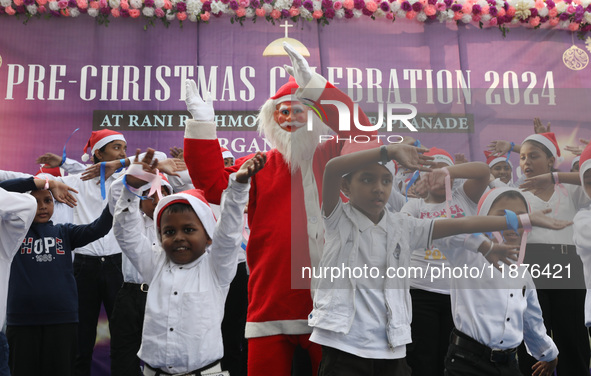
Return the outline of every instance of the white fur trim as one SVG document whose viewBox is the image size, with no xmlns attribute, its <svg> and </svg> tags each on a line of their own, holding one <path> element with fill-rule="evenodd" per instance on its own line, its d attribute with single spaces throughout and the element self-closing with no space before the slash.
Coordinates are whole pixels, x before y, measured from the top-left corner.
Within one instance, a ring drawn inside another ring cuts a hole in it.
<svg viewBox="0 0 591 376">
<path fill-rule="evenodd" d="M 281 103 L 289 101 L 294 102 L 301 102 L 301 101 L 297 96 L 293 95 L 287 95 L 283 96 L 274 100 L 274 104 L 277 105 Z"/>
<path fill-rule="evenodd" d="M 517 188 L 509 187 L 499 187 L 493 189 L 488 192 L 483 196 L 484 200 L 481 204 L 479 203 L 477 215 L 480 216 L 487 216 L 495 200 L 502 194 L 509 191 L 514 191 L 518 192 L 522 194 Z M 529 214 L 531 209 L 528 201 L 527 209 Z"/>
<path fill-rule="evenodd" d="M 453 160 L 448 157 L 444 155 L 438 154 L 434 155 L 433 154 L 434 161 L 433 159 L 433 163 L 445 163 L 449 166 L 454 166 L 454 164 Z"/>
<path fill-rule="evenodd" d="M 571 170 L 574 167 L 575 163 L 579 162 L 580 160 L 580 156 L 576 156 L 571 162 Z"/>
<path fill-rule="evenodd" d="M 171 195 L 165 197 L 160 200 L 154 212 L 154 218 L 158 219 L 161 209 L 172 201 L 181 200 L 187 200 L 201 221 L 203 226 L 210 238 L 212 238 L 214 230 L 216 225 L 216 221 L 212 209 L 208 205 L 196 197 L 192 195 L 184 193 L 179 193 Z M 156 233 L 159 233 L 157 219 L 154 223 Z"/>
<path fill-rule="evenodd" d="M 223 152 L 222 151 L 222 155 L 223 159 L 230 158 L 234 158 L 233 154 L 228 150 L 227 150 Z"/>
<path fill-rule="evenodd" d="M 591 159 L 587 159 L 589 160 L 584 161 L 582 165 L 580 165 L 579 176 L 580 176 L 581 184 L 582 185 L 584 186 L 583 178 L 584 174 L 587 170 L 591 169 Z"/>
<path fill-rule="evenodd" d="M 304 99 L 302 98 L 308 99 L 313 101 L 317 101 L 320 97 L 323 91 L 326 86 L 327 80 L 319 74 L 313 74 L 312 78 L 308 84 L 303 88 L 299 87 L 296 91 L 296 97 Z"/>
<path fill-rule="evenodd" d="M 83 162 L 87 162 L 88 161 L 90 157 L 88 153 L 84 153 L 81 157 L 81 159 Z"/>
<path fill-rule="evenodd" d="M 555 158 L 558 158 L 557 151 L 557 150 L 554 144 L 547 138 L 546 137 L 539 134 L 534 134 L 529 136 L 522 142 L 524 142 L 530 140 L 536 141 L 542 144 L 547 147 Z"/>
<path fill-rule="evenodd" d="M 217 135 L 216 126 L 215 122 L 211 122 L 199 121 L 191 119 L 187 119 L 185 123 L 185 138 L 191 139 L 212 140 L 217 139 Z"/>
<path fill-rule="evenodd" d="M 113 135 L 107 136 L 96 142 L 91 151 L 91 155 L 94 155 L 94 152 L 99 149 L 111 142 L 116 140 L 120 140 L 126 142 L 126 141 L 123 135 L 119 134 L 115 134 Z"/>
</svg>

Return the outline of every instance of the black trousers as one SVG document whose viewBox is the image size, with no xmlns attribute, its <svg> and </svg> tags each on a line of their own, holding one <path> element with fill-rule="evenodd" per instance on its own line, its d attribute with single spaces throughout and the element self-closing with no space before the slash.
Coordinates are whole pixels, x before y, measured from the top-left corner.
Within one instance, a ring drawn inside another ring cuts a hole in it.
<svg viewBox="0 0 591 376">
<path fill-rule="evenodd" d="M 445 376 L 522 376 L 516 360 L 511 361 L 503 364 L 494 363 L 482 356 L 479 356 L 465 349 L 463 349 L 453 344 L 450 344 L 445 362 Z"/>
<path fill-rule="evenodd" d="M 224 347 L 224 356 L 222 359 L 222 369 L 229 371 L 232 376 L 246 376 L 247 372 L 247 341 L 245 338 L 245 330 L 248 301 L 247 284 L 248 286 L 248 275 L 246 269 L 246 262 L 238 263 L 236 275 L 231 283 L 225 305 L 224 316 L 221 327 Z"/>
<path fill-rule="evenodd" d="M 411 326 L 412 332 L 412 343 L 407 346 L 407 363 L 411 367 L 413 376 L 444 376 L 444 361 L 447 353 L 450 335 L 454 326 L 451 308 L 450 296 L 418 289 L 410 289 L 412 300 L 412 310 L 413 314 Z"/>
<path fill-rule="evenodd" d="M 326 346 L 322 346 L 322 359 L 319 368 L 318 376 L 411 376 L 411 369 L 407 364 L 405 358 L 397 359 L 374 359 L 362 358 L 346 352 Z"/>
<path fill-rule="evenodd" d="M 6 331 L 9 347 L 9 363 L 12 376 L 69 376 L 73 375 L 77 344 L 77 323 L 25 326 L 8 326 Z"/>
<path fill-rule="evenodd" d="M 111 376 L 141 376 L 140 360 L 137 356 L 141 343 L 147 292 L 141 291 L 139 284 L 124 283 L 122 287 L 117 294 L 112 314 L 109 323 L 111 338 L 110 344 L 111 370 Z"/>
<path fill-rule="evenodd" d="M 75 376 L 90 376 L 93 351 L 96 340 L 97 324 L 102 303 L 110 321 L 116 295 L 123 282 L 121 270 L 121 254 L 106 256 L 89 256 L 76 254 L 74 261 L 74 271 L 77 284 L 79 300 L 79 338 L 78 353 L 75 364 Z"/>
<path fill-rule="evenodd" d="M 541 265 L 542 270 L 548 263 L 550 271 L 556 272 L 558 268 L 554 265 L 561 265 L 563 273 L 547 275 L 543 278 L 534 279 L 537 289 L 537 293 L 544 319 L 544 324 L 549 335 L 551 335 L 559 351 L 559 359 L 557 367 L 557 376 L 589 376 L 589 367 L 591 355 L 588 330 L 585 326 L 584 311 L 584 305 L 586 292 L 583 278 L 582 263 L 572 246 L 567 249 L 560 250 L 550 245 L 528 244 L 524 263 Z M 523 343 L 519 349 L 519 364 L 522 373 L 527 376 L 532 374 L 531 368 L 537 361 L 527 353 Z M 565 269 L 570 264 L 571 278 L 566 278 Z M 563 278 L 554 278 L 561 274 Z M 555 289 L 558 287 L 565 287 L 562 289 Z"/>
</svg>

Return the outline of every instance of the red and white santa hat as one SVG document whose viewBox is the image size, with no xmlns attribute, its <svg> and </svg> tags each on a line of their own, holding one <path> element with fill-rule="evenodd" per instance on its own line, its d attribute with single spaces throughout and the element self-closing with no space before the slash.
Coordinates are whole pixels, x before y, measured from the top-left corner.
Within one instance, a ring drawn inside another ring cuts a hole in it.
<svg viewBox="0 0 591 376">
<path fill-rule="evenodd" d="M 571 162 L 571 170 L 573 169 L 575 164 L 580 161 L 580 156 L 576 156 Z M 580 162 L 579 164 L 580 167 Z"/>
<path fill-rule="evenodd" d="M 454 160 L 452 156 L 446 151 L 435 147 L 431 147 L 428 152 L 424 153 L 425 156 L 431 156 L 435 159 L 433 159 L 433 163 L 444 163 L 448 165 L 449 166 L 453 166 L 454 164 Z"/>
<path fill-rule="evenodd" d="M 591 169 L 591 144 L 588 144 L 585 148 L 580 156 L 579 165 L 580 166 L 579 170 L 579 174 L 581 182 L 582 183 L 580 184 L 584 186 L 584 174 L 587 170 Z M 584 190 L 587 195 L 587 190 L 584 189 Z"/>
<path fill-rule="evenodd" d="M 561 154 L 554 132 L 549 132 L 545 133 L 535 134 L 529 136 L 524 139 L 523 143 L 529 140 L 536 141 L 540 143 L 550 150 L 550 151 L 558 163 L 561 161 Z"/>
<path fill-rule="evenodd" d="M 87 143 L 84 148 L 84 153 L 81 158 L 84 163 L 90 159 L 90 155 L 94 155 L 94 152 L 99 149 L 111 142 L 117 140 L 126 141 L 124 137 L 121 133 L 110 130 L 104 129 L 106 130 L 93 131 Z M 89 156 L 88 149 L 92 148 Z"/>
<path fill-rule="evenodd" d="M 54 177 L 61 177 L 63 176 L 60 167 L 50 167 L 50 166 L 46 164 L 41 166 L 39 170 L 36 172 L 35 176 L 42 174 L 47 175 L 45 174 L 50 175 Z"/>
<path fill-rule="evenodd" d="M 231 151 L 226 148 L 223 147 L 221 148 L 222 154 L 223 159 L 229 158 L 233 158 L 234 160 L 234 157 Z"/>
<path fill-rule="evenodd" d="M 213 237 L 213 233 L 216 225 L 216 220 L 213 212 L 203 194 L 203 190 L 193 189 L 192 189 L 164 197 L 159 202 L 155 210 L 155 227 L 158 234 L 159 232 L 162 214 L 167 207 L 176 203 L 181 203 L 188 204 L 191 206 L 201 222 L 210 239 Z"/>
<path fill-rule="evenodd" d="M 299 87 L 295 80 L 295 78 L 290 76 L 289 81 L 285 84 L 279 88 L 275 95 L 269 98 L 274 101 L 275 105 L 283 102 L 292 101 L 301 101 L 295 96 L 295 92 Z"/>
<path fill-rule="evenodd" d="M 483 195 L 480 199 L 478 204 L 477 213 L 478 216 L 487 216 L 495 200 L 502 194 L 509 191 L 514 191 L 518 193 L 522 196 L 524 196 L 519 189 L 511 187 L 499 187 L 490 190 Z M 529 202 L 524 198 L 527 203 L 527 212 L 530 213 L 531 209 Z"/>
<path fill-rule="evenodd" d="M 341 151 L 340 155 L 344 155 L 367 150 L 374 149 L 383 146 L 383 142 L 379 139 L 375 139 L 367 142 L 352 142 L 346 141 Z M 393 160 L 391 160 L 384 165 L 382 165 L 386 168 L 392 173 L 393 177 L 396 175 L 397 168 Z"/>
<path fill-rule="evenodd" d="M 513 166 L 512 163 L 508 160 L 506 155 L 498 156 L 494 156 L 492 152 L 485 150 L 484 152 L 486 159 L 487 157 L 486 162 L 490 168 L 491 168 L 498 163 L 503 162 L 507 162 L 511 167 L 513 170 Z"/>
</svg>

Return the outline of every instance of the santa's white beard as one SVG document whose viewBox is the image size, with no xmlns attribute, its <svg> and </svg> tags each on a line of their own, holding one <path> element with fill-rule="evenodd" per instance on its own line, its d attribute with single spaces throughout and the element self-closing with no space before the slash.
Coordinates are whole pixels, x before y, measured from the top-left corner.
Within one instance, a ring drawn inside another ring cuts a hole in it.
<svg viewBox="0 0 591 376">
<path fill-rule="evenodd" d="M 258 116 L 259 129 L 259 133 L 264 137 L 279 151 L 290 168 L 291 172 L 297 171 L 303 165 L 304 161 L 312 159 L 315 151 L 319 144 L 320 136 L 325 135 L 334 134 L 334 132 L 315 115 L 308 114 L 313 117 L 313 130 L 307 130 L 307 125 L 300 128 L 293 132 L 289 132 L 281 128 L 279 124 L 274 119 L 275 103 L 269 99 L 261 109 Z"/>
</svg>

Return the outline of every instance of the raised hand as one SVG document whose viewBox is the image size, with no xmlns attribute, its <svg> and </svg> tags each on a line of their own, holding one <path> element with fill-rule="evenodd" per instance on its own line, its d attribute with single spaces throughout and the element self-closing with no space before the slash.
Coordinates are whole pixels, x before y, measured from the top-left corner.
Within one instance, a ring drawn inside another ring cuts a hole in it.
<svg viewBox="0 0 591 376">
<path fill-rule="evenodd" d="M 537 134 L 549 132 L 551 132 L 550 127 L 551 127 L 551 123 L 549 121 L 546 127 L 543 125 L 540 119 L 536 117 L 533 122 L 534 126 L 534 132 Z"/>
<path fill-rule="evenodd" d="M 585 145 L 571 146 L 566 146 L 565 149 L 566 150 L 577 156 L 580 156 L 584 150 L 586 146 L 587 145 L 588 145 L 590 141 L 582 138 L 580 138 L 579 141 Z"/>
<path fill-rule="evenodd" d="M 306 87 L 311 80 L 314 73 L 311 69 L 308 63 L 303 56 L 296 51 L 292 46 L 285 42 L 283 42 L 283 46 L 289 57 L 291 61 L 292 66 L 284 65 L 284 67 L 288 74 L 289 74 L 295 78 L 296 82 L 300 88 Z"/>
<path fill-rule="evenodd" d="M 454 155 L 455 163 L 456 165 L 461 164 L 469 162 L 468 161 L 465 156 L 464 153 L 457 153 L 455 154 Z"/>
<path fill-rule="evenodd" d="M 155 150 L 149 147 L 141 161 L 139 157 L 141 150 L 136 148 L 136 153 L 135 160 L 133 165 L 140 165 L 144 171 L 154 174 L 157 172 L 158 159 L 153 159 Z M 140 188 L 148 182 L 143 180 L 128 173 L 126 176 L 126 181 L 128 185 L 134 188 Z"/>
<path fill-rule="evenodd" d="M 248 179 L 253 176 L 261 170 L 264 166 L 266 162 L 266 154 L 261 152 L 257 152 L 254 157 L 242 164 L 240 168 L 236 174 L 236 181 L 240 183 L 248 183 Z"/>
<path fill-rule="evenodd" d="M 71 192 L 78 193 L 75 189 L 70 187 L 64 183 L 50 179 L 49 184 L 49 189 L 56 200 L 65 204 L 71 207 L 77 206 L 77 199 L 73 196 Z"/>
<path fill-rule="evenodd" d="M 175 146 L 176 147 L 172 147 L 168 150 L 170 150 L 170 154 L 172 157 L 173 158 L 177 158 L 181 160 L 184 160 L 184 150 Z"/>
<path fill-rule="evenodd" d="M 211 96 L 207 93 L 205 102 L 200 96 L 195 81 L 191 79 L 187 79 L 185 83 L 186 93 L 185 101 L 187 106 L 187 109 L 191 114 L 194 120 L 212 122 L 216 119 Z"/>
<path fill-rule="evenodd" d="M 546 216 L 546 215 L 553 211 L 551 209 L 544 209 L 546 210 L 538 211 L 534 212 L 529 215 L 532 226 L 536 226 L 550 229 L 559 230 L 569 226 L 574 223 L 571 221 L 561 220 Z"/>
<path fill-rule="evenodd" d="M 542 174 L 534 177 L 528 178 L 518 187 L 525 191 L 531 191 L 535 194 L 540 192 L 544 192 L 547 189 L 554 185 L 550 172 L 545 174 Z"/>
<path fill-rule="evenodd" d="M 391 144 L 387 146 L 388 153 L 388 157 L 397 161 L 401 166 L 411 170 L 427 171 L 428 172 L 432 170 L 428 167 L 433 159 L 433 157 L 422 154 L 430 150 L 423 147 L 420 148 L 403 144 Z"/>
<path fill-rule="evenodd" d="M 46 153 L 36 158 L 36 163 L 43 164 L 45 164 L 53 168 L 57 167 L 61 164 L 62 160 L 62 157 L 52 153 Z"/>
<path fill-rule="evenodd" d="M 96 177 L 100 176 L 100 169 L 101 163 L 105 163 L 105 180 L 107 179 L 120 168 L 122 167 L 121 163 L 118 159 L 113 161 L 97 163 L 89 167 L 83 172 L 81 176 L 81 180 L 85 181 L 86 180 L 90 180 Z M 99 184 L 99 182 L 96 183 Z"/>
<path fill-rule="evenodd" d="M 500 269 L 499 261 L 507 265 L 511 265 L 516 262 L 517 262 L 519 253 L 517 246 L 504 244 L 492 243 L 494 244 L 492 250 L 485 255 L 485 257 L 492 265 L 498 269 Z"/>
<path fill-rule="evenodd" d="M 163 161 L 158 162 L 157 166 L 160 171 L 169 175 L 180 176 L 175 172 L 185 170 L 187 169 L 185 162 L 179 159 L 175 158 L 171 158 Z"/>
<path fill-rule="evenodd" d="M 487 147 L 489 152 L 493 153 L 490 155 L 496 156 L 500 156 L 505 154 L 511 150 L 511 144 L 509 141 L 499 140 L 494 140 L 496 141 L 491 141 Z"/>
</svg>

